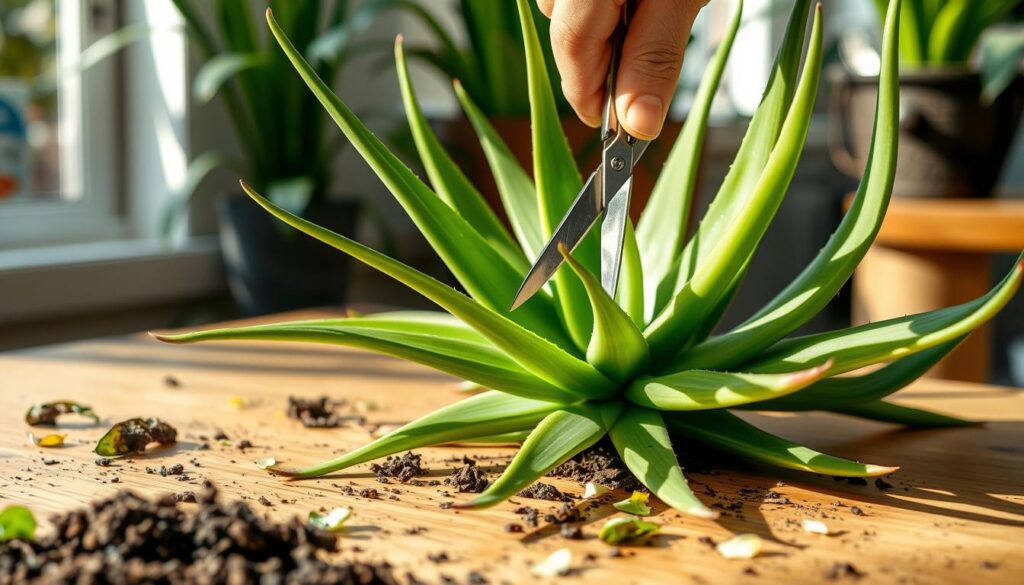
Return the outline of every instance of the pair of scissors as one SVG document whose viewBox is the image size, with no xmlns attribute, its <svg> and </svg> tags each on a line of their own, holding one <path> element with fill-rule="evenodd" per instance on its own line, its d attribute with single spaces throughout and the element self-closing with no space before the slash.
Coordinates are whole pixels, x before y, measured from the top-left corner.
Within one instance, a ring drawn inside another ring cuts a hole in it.
<svg viewBox="0 0 1024 585">
<path fill-rule="evenodd" d="M 590 176 L 525 278 L 511 306 L 511 310 L 515 310 L 544 286 L 565 260 L 559 248 L 563 246 L 570 251 L 575 248 L 603 214 L 600 236 L 600 274 L 602 286 L 614 299 L 621 264 L 623 247 L 631 200 L 633 168 L 644 153 L 650 142 L 638 139 L 630 135 L 619 125 L 614 104 L 616 76 L 619 66 L 626 29 L 629 25 L 631 1 L 623 4 L 623 17 L 612 39 L 612 54 L 606 85 L 604 110 L 602 114 L 601 139 L 603 144 L 601 164 Z"/>
</svg>

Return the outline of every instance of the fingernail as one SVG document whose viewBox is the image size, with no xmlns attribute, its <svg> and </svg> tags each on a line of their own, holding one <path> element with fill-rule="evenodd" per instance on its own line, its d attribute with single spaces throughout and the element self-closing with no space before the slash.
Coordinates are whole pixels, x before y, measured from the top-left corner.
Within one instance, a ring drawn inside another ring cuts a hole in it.
<svg viewBox="0 0 1024 585">
<path fill-rule="evenodd" d="M 651 94 L 644 94 L 635 98 L 629 105 L 626 111 L 625 124 L 632 133 L 636 134 L 638 138 L 647 139 L 652 139 L 660 133 L 664 119 L 664 106 L 661 98 Z"/>
</svg>

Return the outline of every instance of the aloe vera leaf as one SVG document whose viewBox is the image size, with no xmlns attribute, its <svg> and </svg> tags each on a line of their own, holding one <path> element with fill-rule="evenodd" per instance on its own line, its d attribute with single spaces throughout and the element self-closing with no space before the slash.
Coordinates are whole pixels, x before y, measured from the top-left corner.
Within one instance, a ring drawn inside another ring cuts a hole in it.
<svg viewBox="0 0 1024 585">
<path fill-rule="evenodd" d="M 456 441 L 456 443 L 465 444 L 497 444 L 522 443 L 529 435 L 532 431 L 532 427 L 522 430 L 493 435 L 478 437 L 466 440 Z"/>
<path fill-rule="evenodd" d="M 453 85 L 457 96 L 478 137 L 494 178 L 499 194 L 517 240 L 529 259 L 534 261 L 545 243 L 544 230 L 540 223 L 536 191 L 534 184 L 504 141 L 470 97 L 457 79 Z"/>
<path fill-rule="evenodd" d="M 987 294 L 975 300 L 952 307 L 868 324 L 837 331 L 799 337 L 782 341 L 757 357 L 747 369 L 762 373 L 774 373 L 787 371 L 817 363 L 829 358 L 835 359 L 828 375 L 843 373 L 865 366 L 888 361 L 923 351 L 966 335 L 987 321 L 1006 305 L 1019 287 L 1024 269 L 1024 253 L 1009 274 Z"/>
<path fill-rule="evenodd" d="M 980 423 L 926 410 L 899 405 L 879 400 L 849 406 L 832 410 L 837 413 L 882 422 L 920 428 L 939 428 L 978 425 Z"/>
<path fill-rule="evenodd" d="M 622 260 L 615 300 L 639 328 L 645 325 L 644 311 L 645 297 L 643 268 L 642 259 L 634 228 L 631 221 L 628 217 L 624 240 Z"/>
<path fill-rule="evenodd" d="M 625 409 L 608 433 L 625 466 L 662 501 L 681 513 L 704 518 L 717 518 L 718 513 L 705 506 L 692 492 L 678 462 L 666 427 L 661 415 L 657 411 L 630 405 Z"/>
<path fill-rule="evenodd" d="M 517 0 L 525 45 L 528 79 L 528 88 L 531 110 L 531 125 L 533 149 L 533 163 L 540 220 L 546 238 L 555 230 L 583 185 L 574 158 L 562 129 L 543 53 L 528 0 Z M 556 296 L 567 331 L 579 348 L 585 348 L 593 325 L 584 290 L 582 286 L 569 271 L 558 270 L 554 276 Z M 595 270 L 599 263 L 598 232 L 592 229 L 573 251 L 579 261 L 589 269 Z"/>
<path fill-rule="evenodd" d="M 658 308 L 656 300 L 658 289 L 665 279 L 675 275 L 673 270 L 685 240 L 709 114 L 742 17 L 744 3 L 740 0 L 725 35 L 705 71 L 681 132 L 674 144 L 653 189 L 646 207 L 637 225 L 636 236 L 643 264 L 644 302 L 644 325 L 651 320 Z"/>
<path fill-rule="evenodd" d="M 449 312 L 482 334 L 526 370 L 558 387 L 582 398 L 607 397 L 615 392 L 615 384 L 588 363 L 573 356 L 552 343 L 436 280 L 387 256 L 345 237 L 325 229 L 287 212 L 261 196 L 243 183 L 243 188 L 259 205 L 287 224 L 343 252 L 407 285 Z"/>
<path fill-rule="evenodd" d="M 947 0 L 936 16 L 927 41 L 927 62 L 933 64 L 955 63 L 968 57 L 956 49 L 960 44 L 961 37 L 970 34 L 968 28 L 973 12 L 973 6 L 976 0 Z"/>
<path fill-rule="evenodd" d="M 780 411 L 833 410 L 841 407 L 879 400 L 900 390 L 919 378 L 953 350 L 965 337 L 961 337 L 954 340 L 896 361 L 870 373 L 845 377 L 834 377 L 821 380 L 794 394 L 746 405 L 740 408 L 755 410 Z"/>
<path fill-rule="evenodd" d="M 587 403 L 569 407 L 563 407 L 546 416 L 536 427 L 523 444 L 519 451 L 498 479 L 477 497 L 468 502 L 454 504 L 456 508 L 478 509 L 493 506 L 514 495 L 565 461 L 598 441 L 614 423 L 623 405 L 617 401 L 601 404 Z"/>
<path fill-rule="evenodd" d="M 829 303 L 852 274 L 872 244 L 882 223 L 889 203 L 896 167 L 899 117 L 899 64 L 898 59 L 900 2 L 892 2 L 889 7 L 883 38 L 882 62 L 872 141 L 867 166 L 856 195 L 844 219 L 823 248 L 797 278 L 764 307 L 742 324 L 725 334 L 712 338 L 685 351 L 673 363 L 672 369 L 703 367 L 719 369 L 732 368 L 786 336 L 816 315 Z"/>
<path fill-rule="evenodd" d="M 599 370 L 615 381 L 624 381 L 648 366 L 650 357 L 647 343 L 637 326 L 633 321 L 606 292 L 599 281 L 569 253 L 563 245 L 559 249 L 567 263 L 580 279 L 588 295 L 594 316 L 594 326 L 587 352 L 587 360 Z"/>
<path fill-rule="evenodd" d="M 400 35 L 395 42 L 395 58 L 404 106 L 410 129 L 418 152 L 428 177 L 437 194 L 515 267 L 523 274 L 529 269 L 529 263 L 508 232 L 480 193 L 470 182 L 451 158 L 431 128 L 418 103 L 411 81 Z"/>
<path fill-rule="evenodd" d="M 716 247 L 724 232 L 733 222 L 736 215 L 742 212 L 751 196 L 777 143 L 794 95 L 810 0 L 797 0 L 793 8 L 782 43 L 776 56 L 764 96 L 752 118 L 750 124 L 728 173 L 694 234 L 687 243 L 674 266 L 674 281 L 667 279 L 657 289 L 653 315 L 657 316 L 692 277 L 696 270 Z"/>
<path fill-rule="evenodd" d="M 469 338 L 463 331 L 450 336 L 448 327 L 425 322 L 399 320 L 347 319 L 336 320 L 305 321 L 212 330 L 173 335 L 156 335 L 157 340 L 172 343 L 188 343 L 232 340 L 309 342 L 361 348 L 411 361 L 520 397 L 569 403 L 579 398 L 541 379 L 525 370 L 488 341 Z"/>
<path fill-rule="evenodd" d="M 497 392 L 488 392 L 462 400 L 421 417 L 372 442 L 329 461 L 301 468 L 271 467 L 272 472 L 295 477 L 316 477 L 406 450 L 446 443 L 471 440 L 511 432 L 516 432 L 536 424 L 563 405 L 515 397 Z"/>
<path fill-rule="evenodd" d="M 819 366 L 786 374 L 758 374 L 721 372 L 705 370 L 690 370 L 659 377 L 640 377 L 630 384 L 625 391 L 625 397 L 634 404 L 659 410 L 682 411 L 728 408 L 764 401 L 768 399 L 795 393 L 821 379 L 832 365 L 830 360 Z"/>
<path fill-rule="evenodd" d="M 469 294 L 488 308 L 506 314 L 523 275 L 498 252 L 464 219 L 442 201 L 368 130 L 362 123 L 317 75 L 307 62 L 295 49 L 269 11 L 267 20 L 274 35 L 287 56 L 312 91 L 340 128 L 397 199 Z M 565 347 L 571 346 L 558 322 L 550 299 L 543 295 L 536 296 L 510 315 L 510 319 Z"/>
<path fill-rule="evenodd" d="M 671 413 L 665 415 L 665 421 L 671 432 L 681 434 L 712 446 L 752 460 L 785 468 L 836 476 L 855 477 L 874 477 L 892 473 L 900 468 L 861 463 L 828 455 L 781 438 L 759 429 L 723 409 L 688 413 Z"/>
<path fill-rule="evenodd" d="M 819 80 L 822 56 L 822 21 L 820 4 L 815 11 L 810 44 L 805 66 L 790 109 L 776 144 L 760 177 L 743 206 L 722 229 L 721 236 L 703 262 L 699 263 L 693 275 L 645 331 L 655 362 L 666 358 L 683 349 L 699 328 L 703 319 L 723 298 L 740 269 L 747 263 L 781 203 L 793 175 L 808 132 Z"/>
</svg>

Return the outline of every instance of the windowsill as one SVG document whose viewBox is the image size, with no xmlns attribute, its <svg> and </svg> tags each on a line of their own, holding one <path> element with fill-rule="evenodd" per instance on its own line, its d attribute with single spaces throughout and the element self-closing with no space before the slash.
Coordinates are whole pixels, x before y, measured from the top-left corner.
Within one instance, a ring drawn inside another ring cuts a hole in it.
<svg viewBox="0 0 1024 585">
<path fill-rule="evenodd" d="M 184 300 L 205 296 L 224 289 L 224 277 L 216 237 L 193 238 L 175 249 L 168 249 L 151 240 L 124 240 L 0 251 L 0 324 L 15 323 L 34 319 Z"/>
</svg>

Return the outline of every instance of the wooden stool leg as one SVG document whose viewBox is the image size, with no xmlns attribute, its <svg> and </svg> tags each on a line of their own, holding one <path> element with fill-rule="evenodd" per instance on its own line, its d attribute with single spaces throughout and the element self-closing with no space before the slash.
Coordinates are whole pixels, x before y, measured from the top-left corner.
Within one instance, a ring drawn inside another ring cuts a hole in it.
<svg viewBox="0 0 1024 585">
<path fill-rule="evenodd" d="M 983 254 L 907 250 L 874 245 L 856 271 L 853 284 L 853 320 L 856 325 L 950 306 L 968 301 L 983 295 L 988 291 L 991 281 L 991 257 Z M 955 351 L 931 370 L 927 376 L 975 382 L 987 381 L 990 369 L 991 349 L 990 331 L 986 325 L 975 332 Z"/>
</svg>

